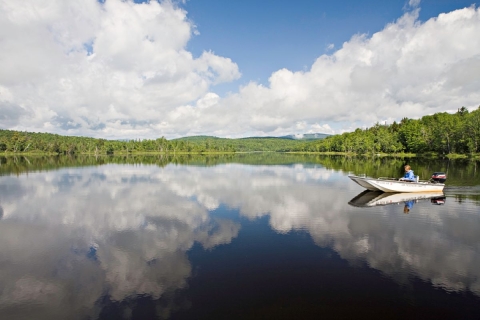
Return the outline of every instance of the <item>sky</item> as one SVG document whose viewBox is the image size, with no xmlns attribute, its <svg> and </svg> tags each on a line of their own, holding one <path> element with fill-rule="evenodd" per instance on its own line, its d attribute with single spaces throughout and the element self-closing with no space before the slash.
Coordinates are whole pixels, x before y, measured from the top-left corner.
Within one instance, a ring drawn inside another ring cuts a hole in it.
<svg viewBox="0 0 480 320">
<path fill-rule="evenodd" d="M 480 104 L 480 2 L 459 0 L 323 1 L 246 0 L 238 1 L 208 0 L 166 0 L 162 1 L 102 0 L 65 1 L 61 0 L 0 0 L 0 129 L 31 131 L 114 139 L 172 138 L 196 135 L 212 135 L 220 137 L 279 136 L 287 134 L 320 133 L 336 134 L 370 126 L 376 123 L 392 123 L 405 117 L 417 118 L 438 112 L 454 112 L 462 106 L 474 111 Z"/>
</svg>

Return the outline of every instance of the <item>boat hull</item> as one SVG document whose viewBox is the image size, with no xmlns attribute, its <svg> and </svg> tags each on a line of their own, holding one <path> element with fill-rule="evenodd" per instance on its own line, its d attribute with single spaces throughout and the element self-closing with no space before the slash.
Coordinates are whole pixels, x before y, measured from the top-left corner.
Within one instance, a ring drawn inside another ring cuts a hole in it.
<svg viewBox="0 0 480 320">
<path fill-rule="evenodd" d="M 365 177 L 362 177 L 350 175 L 349 178 L 356 183 L 361 186 L 369 190 L 374 191 L 379 191 L 381 190 L 372 185 L 367 182 Z"/>
<path fill-rule="evenodd" d="M 445 185 L 443 183 L 419 182 L 413 182 L 401 181 L 390 179 L 379 179 L 364 177 L 353 176 L 349 176 L 353 181 L 365 188 L 369 190 L 375 191 L 392 192 L 407 193 L 414 192 L 442 192 Z"/>
</svg>

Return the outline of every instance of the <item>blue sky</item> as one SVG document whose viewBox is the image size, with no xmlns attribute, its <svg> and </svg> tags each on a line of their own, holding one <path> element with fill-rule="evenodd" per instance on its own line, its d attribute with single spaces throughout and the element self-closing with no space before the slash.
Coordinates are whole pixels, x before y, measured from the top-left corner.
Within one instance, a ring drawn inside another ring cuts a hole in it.
<svg viewBox="0 0 480 320">
<path fill-rule="evenodd" d="M 323 3 L 319 1 L 306 1 L 297 3 L 290 1 L 245 1 L 237 2 L 215 1 L 189 1 L 185 7 L 189 9 L 190 16 L 200 31 L 200 35 L 193 37 L 188 46 L 194 54 L 200 54 L 204 49 L 212 50 L 217 54 L 230 57 L 239 64 L 240 70 L 244 76 L 241 81 L 247 81 L 251 80 L 265 83 L 272 72 L 282 68 L 293 70 L 300 70 L 308 68 L 319 55 L 328 52 L 327 47 L 331 44 L 340 44 L 350 38 L 353 34 L 381 28 L 386 22 L 395 19 L 390 16 L 385 21 L 369 12 L 368 17 L 379 21 L 374 22 L 362 13 L 362 16 L 353 14 L 355 1 L 350 2 L 341 12 L 333 3 Z"/>
<path fill-rule="evenodd" d="M 320 1 L 310 0 L 295 1 L 279 0 L 252 0 L 234 1 L 212 0 L 188 0 L 183 6 L 201 34 L 193 37 L 186 48 L 198 57 L 205 50 L 210 50 L 221 56 L 229 57 L 239 65 L 242 78 L 232 83 L 219 86 L 221 92 L 237 89 L 239 85 L 254 81 L 265 84 L 273 71 L 285 68 L 294 71 L 308 69 L 320 55 L 332 53 L 355 34 L 372 34 L 383 29 L 385 25 L 394 21 L 411 8 L 406 0 L 361 0 Z M 442 13 L 476 4 L 470 0 L 422 0 L 419 21 L 425 21 Z M 327 47 L 334 44 L 333 50 Z"/>
<path fill-rule="evenodd" d="M 159 1 L 86 0 L 78 2 L 57 0 L 0 0 L 0 128 L 108 138 L 171 138 L 190 135 L 214 135 L 224 137 L 264 136 L 320 132 L 340 133 L 380 122 L 390 123 L 405 117 L 417 118 L 437 112 L 453 112 L 462 106 L 473 109 L 480 105 L 480 14 L 477 2 L 459 0 L 355 1 L 275 1 L 167 0 Z"/>
</svg>

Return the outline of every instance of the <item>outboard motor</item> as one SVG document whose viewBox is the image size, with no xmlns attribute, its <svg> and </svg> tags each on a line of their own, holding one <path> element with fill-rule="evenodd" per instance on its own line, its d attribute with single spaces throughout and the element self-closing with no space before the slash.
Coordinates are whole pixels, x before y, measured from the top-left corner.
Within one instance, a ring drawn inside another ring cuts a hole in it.
<svg viewBox="0 0 480 320">
<path fill-rule="evenodd" d="M 445 183 L 447 177 L 445 173 L 446 172 L 434 172 L 431 177 L 431 181 L 432 180 L 439 183 Z"/>
</svg>

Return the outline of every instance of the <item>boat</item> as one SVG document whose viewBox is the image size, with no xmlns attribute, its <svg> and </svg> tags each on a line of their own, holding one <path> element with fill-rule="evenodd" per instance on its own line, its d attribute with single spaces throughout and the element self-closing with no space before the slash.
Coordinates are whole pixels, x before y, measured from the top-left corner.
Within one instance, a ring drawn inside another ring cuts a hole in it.
<svg viewBox="0 0 480 320">
<path fill-rule="evenodd" d="M 368 190 L 375 191 L 379 191 L 379 189 L 369 183 L 368 182 L 366 179 L 368 177 L 364 176 L 363 177 L 361 176 L 349 175 L 348 177 L 356 183 L 365 188 Z"/>
<path fill-rule="evenodd" d="M 441 192 L 445 186 L 446 175 L 442 172 L 435 172 L 429 181 L 421 181 L 416 175 L 416 181 L 407 181 L 394 178 L 384 178 L 386 177 L 375 178 L 364 176 L 349 175 L 349 178 L 356 183 L 365 188 L 372 191 L 381 191 L 389 193 L 394 192 L 404 193 L 417 192 Z"/>
<path fill-rule="evenodd" d="M 361 193 L 348 202 L 349 205 L 357 207 L 366 207 L 383 206 L 393 204 L 405 203 L 411 201 L 415 201 L 427 199 L 430 199 L 431 203 L 439 205 L 445 203 L 445 196 L 443 192 L 429 192 L 407 193 L 387 193 L 380 191 L 374 191 L 366 190 Z"/>
</svg>

